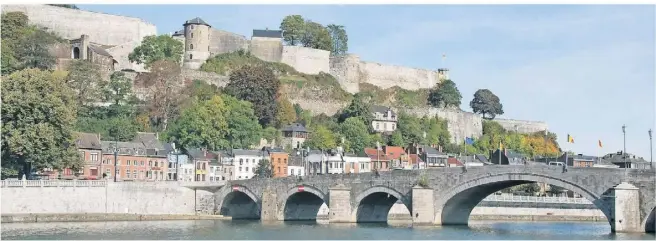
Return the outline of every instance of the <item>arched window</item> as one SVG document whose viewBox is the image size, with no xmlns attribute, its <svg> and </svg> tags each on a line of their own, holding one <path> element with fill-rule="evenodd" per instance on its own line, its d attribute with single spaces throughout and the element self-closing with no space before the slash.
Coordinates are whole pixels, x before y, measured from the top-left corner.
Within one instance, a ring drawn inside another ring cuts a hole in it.
<svg viewBox="0 0 656 241">
<path fill-rule="evenodd" d="M 190 37 L 193 38 L 193 33 L 190 33 Z"/>
<path fill-rule="evenodd" d="M 74 47 L 73 50 L 73 59 L 79 59 L 80 57 L 80 51 L 78 47 Z"/>
<path fill-rule="evenodd" d="M 193 54 L 190 54 L 189 57 L 189 59 L 193 59 Z"/>
<path fill-rule="evenodd" d="M 193 44 L 190 44 L 190 49 L 193 50 Z"/>
<path fill-rule="evenodd" d="M 194 25 L 191 25 L 191 29 L 194 29 Z"/>
</svg>

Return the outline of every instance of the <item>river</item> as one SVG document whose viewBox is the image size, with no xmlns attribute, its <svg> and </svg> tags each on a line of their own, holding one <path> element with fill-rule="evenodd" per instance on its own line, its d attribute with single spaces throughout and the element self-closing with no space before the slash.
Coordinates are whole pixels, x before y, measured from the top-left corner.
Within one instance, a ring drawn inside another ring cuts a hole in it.
<svg viewBox="0 0 656 241">
<path fill-rule="evenodd" d="M 83 240 L 112 239 L 116 240 L 195 239 L 289 240 L 298 239 L 356 239 L 369 240 L 392 239 L 495 239 L 499 240 L 519 239 L 523 240 L 532 239 L 583 239 L 594 240 L 603 239 L 614 240 L 633 239 L 654 240 L 656 236 L 652 234 L 611 234 L 609 225 L 604 222 L 506 222 L 472 221 L 468 227 L 413 226 L 403 222 L 387 224 L 321 224 L 313 222 L 281 222 L 263 223 L 259 221 L 195 220 L 191 221 L 97 222 L 41 223 L 3 223 L 1 229 L 2 239 L 13 240 L 38 239 L 42 240 L 69 239 Z"/>
</svg>

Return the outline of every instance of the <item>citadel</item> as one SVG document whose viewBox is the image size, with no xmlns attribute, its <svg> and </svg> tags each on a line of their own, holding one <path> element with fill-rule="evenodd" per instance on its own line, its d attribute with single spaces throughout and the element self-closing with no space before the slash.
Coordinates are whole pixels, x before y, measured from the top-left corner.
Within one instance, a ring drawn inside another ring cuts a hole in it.
<svg viewBox="0 0 656 241">
<path fill-rule="evenodd" d="M 189 80 L 200 79 L 222 87 L 228 83 L 227 77 L 199 70 L 204 62 L 215 55 L 244 50 L 265 61 L 284 63 L 305 74 L 329 73 L 337 80 L 342 89 L 352 94 L 360 91 L 360 85 L 365 83 L 384 89 L 396 86 L 409 90 L 415 90 L 431 88 L 448 77 L 448 69 L 428 70 L 363 61 L 355 54 L 331 57 L 329 51 L 297 46 L 283 45 L 283 34 L 281 30 L 253 30 L 250 40 L 244 36 L 215 28 L 197 16 L 182 23 L 182 29 L 170 34 L 173 38 L 184 43 L 184 51 L 182 63 L 182 74 L 184 79 Z M 63 38 L 69 40 L 69 44 L 61 44 L 54 47 L 52 51 L 58 60 L 58 68 L 63 68 L 71 59 L 87 59 L 101 65 L 106 74 L 116 71 L 124 71 L 133 75 L 146 71 L 143 65 L 129 62 L 128 56 L 141 42 L 144 37 L 157 34 L 157 26 L 137 18 L 44 5 L 2 5 L 2 12 L 24 12 L 29 18 L 30 22 L 57 34 Z M 404 110 L 409 113 L 420 116 L 438 116 L 447 120 L 453 141 L 462 140 L 466 137 L 479 137 L 482 132 L 482 117 L 473 113 L 456 110 L 418 107 Z M 315 114 L 333 114 L 348 104 L 333 100 L 292 97 L 290 101 L 310 110 Z M 526 133 L 548 130 L 545 122 L 520 120 L 494 119 L 506 129 Z"/>
</svg>

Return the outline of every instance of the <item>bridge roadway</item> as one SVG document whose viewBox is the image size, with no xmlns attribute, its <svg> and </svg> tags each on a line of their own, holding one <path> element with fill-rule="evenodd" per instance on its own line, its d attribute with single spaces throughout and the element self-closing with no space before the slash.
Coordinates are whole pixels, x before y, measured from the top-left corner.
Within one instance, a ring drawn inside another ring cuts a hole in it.
<svg viewBox="0 0 656 241">
<path fill-rule="evenodd" d="M 654 208 L 656 204 L 656 169 L 570 168 L 564 171 L 562 167 L 550 166 L 494 166 L 459 168 L 445 168 L 418 170 L 403 170 L 375 173 L 324 175 L 267 179 L 257 179 L 229 181 L 224 187 L 208 189 L 214 191 L 215 213 L 239 219 L 284 220 L 315 220 L 322 203 L 329 206 L 329 222 L 386 222 L 388 212 L 398 199 L 410 210 L 414 224 L 451 225 L 466 225 L 473 208 L 487 196 L 505 188 L 525 183 L 540 182 L 557 186 L 574 191 L 590 201 L 604 213 L 609 221 L 612 232 L 652 232 L 656 229 L 654 219 Z"/>
</svg>

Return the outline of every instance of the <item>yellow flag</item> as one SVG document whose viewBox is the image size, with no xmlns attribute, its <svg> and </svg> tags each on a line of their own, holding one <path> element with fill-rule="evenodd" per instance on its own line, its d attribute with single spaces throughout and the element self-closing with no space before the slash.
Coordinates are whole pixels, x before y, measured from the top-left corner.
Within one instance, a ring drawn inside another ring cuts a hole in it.
<svg viewBox="0 0 656 241">
<path fill-rule="evenodd" d="M 503 145 L 500 141 L 499 146 L 500 151 L 502 148 L 503 150 Z"/>
<path fill-rule="evenodd" d="M 598 145 L 601 149 L 603 146 L 601 140 L 598 141 Z"/>
<path fill-rule="evenodd" d="M 572 143 L 574 143 L 574 140 L 572 136 L 568 134 L 567 137 L 567 142 Z"/>
</svg>

